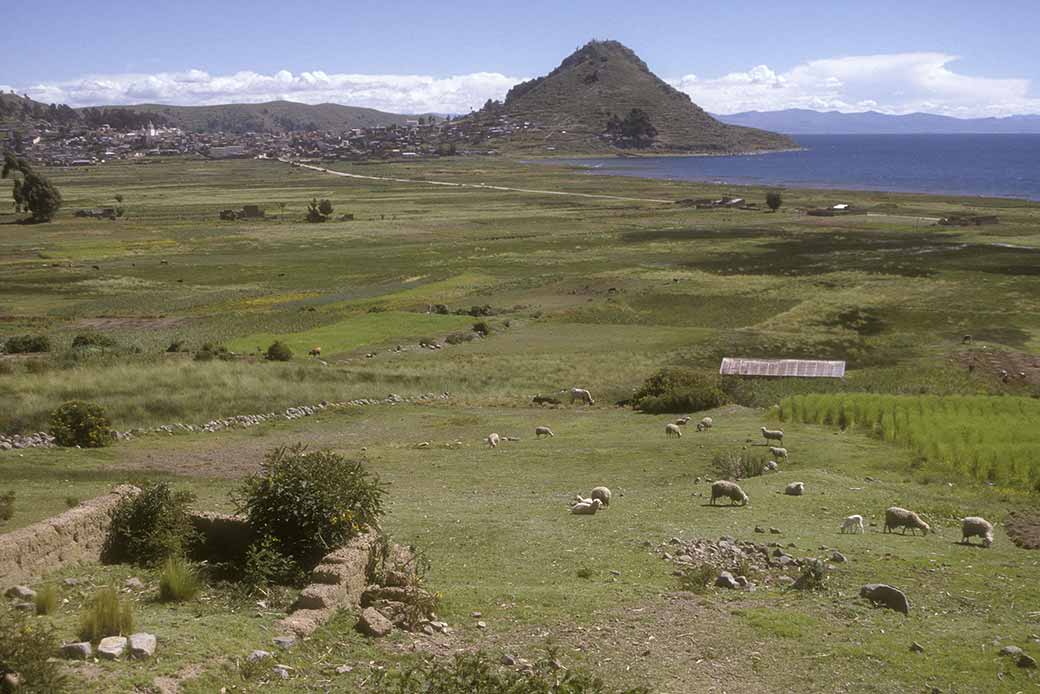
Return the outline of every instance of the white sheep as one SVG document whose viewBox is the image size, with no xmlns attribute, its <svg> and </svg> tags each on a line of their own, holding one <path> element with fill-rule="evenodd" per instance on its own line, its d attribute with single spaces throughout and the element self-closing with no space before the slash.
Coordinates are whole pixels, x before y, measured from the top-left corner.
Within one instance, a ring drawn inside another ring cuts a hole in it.
<svg viewBox="0 0 1040 694">
<path fill-rule="evenodd" d="M 598 499 L 592 499 L 588 500 L 583 500 L 571 507 L 571 514 L 578 514 L 591 515 L 596 513 L 602 505 L 602 502 Z"/>
<path fill-rule="evenodd" d="M 776 458 L 781 458 L 787 461 L 788 455 L 787 448 L 775 447 L 769 447 L 770 454 Z"/>
<path fill-rule="evenodd" d="M 917 530 L 921 530 L 926 534 L 931 530 L 930 526 L 915 513 L 911 511 L 898 507 L 889 507 L 885 513 L 885 523 L 884 532 L 890 532 L 895 528 L 902 528 L 903 535 L 908 527 L 915 536 Z"/>
<path fill-rule="evenodd" d="M 539 426 L 535 428 L 536 438 L 541 438 L 544 436 L 550 437 L 554 437 L 554 434 L 550 428 L 546 426 Z"/>
<path fill-rule="evenodd" d="M 840 532 L 843 534 L 846 533 L 857 533 L 861 534 L 864 533 L 864 520 L 862 516 L 863 515 L 855 514 L 845 518 L 842 524 Z"/>
<path fill-rule="evenodd" d="M 767 442 L 776 441 L 782 445 L 784 433 L 782 430 L 771 430 L 761 426 L 761 433 Z"/>
<path fill-rule="evenodd" d="M 731 505 L 740 502 L 742 506 L 747 504 L 749 499 L 746 493 L 736 483 L 728 481 L 717 481 L 712 484 L 710 505 L 715 505 L 716 498 L 725 497 L 731 499 Z"/>
<path fill-rule="evenodd" d="M 577 399 L 588 405 L 593 405 L 594 401 L 589 390 L 580 388 L 572 388 L 570 391 L 570 401 L 572 405 Z"/>
<path fill-rule="evenodd" d="M 681 429 L 676 424 L 672 423 L 665 424 L 665 430 L 666 436 L 675 436 L 681 439 L 682 435 Z"/>
<path fill-rule="evenodd" d="M 993 542 L 993 525 L 982 517 L 966 517 L 962 519 L 962 544 L 970 544 L 969 539 L 972 537 L 978 537 L 982 538 L 982 545 L 989 548 Z"/>
<path fill-rule="evenodd" d="M 713 428 L 713 419 L 710 417 L 704 417 L 697 425 L 698 433 Z"/>
<path fill-rule="evenodd" d="M 497 448 L 502 438 L 496 433 L 492 433 L 486 438 L 489 447 L 493 448 Z"/>
<path fill-rule="evenodd" d="M 679 426 L 684 426 L 692 419 L 688 416 L 684 416 L 677 419 L 674 423 Z"/>
<path fill-rule="evenodd" d="M 602 486 L 597 486 L 591 492 L 591 498 L 600 501 L 604 507 L 609 506 L 612 494 L 609 488 Z"/>
<path fill-rule="evenodd" d="M 804 482 L 791 482 L 786 485 L 784 493 L 787 495 L 796 496 L 800 496 L 804 494 Z"/>
</svg>

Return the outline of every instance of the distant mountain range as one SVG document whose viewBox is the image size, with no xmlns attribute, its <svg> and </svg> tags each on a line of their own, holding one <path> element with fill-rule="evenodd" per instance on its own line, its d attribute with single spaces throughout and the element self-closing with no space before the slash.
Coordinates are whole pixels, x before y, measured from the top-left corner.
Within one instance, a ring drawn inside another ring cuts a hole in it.
<svg viewBox="0 0 1040 694">
<path fill-rule="evenodd" d="M 804 109 L 789 109 L 776 111 L 750 111 L 727 115 L 714 115 L 720 121 L 734 125 L 764 129 L 791 135 L 812 134 L 1040 134 L 1040 115 L 1021 115 L 998 118 L 963 119 L 924 113 L 916 113 L 904 115 L 889 115 L 871 111 L 858 113 L 843 113 L 835 111 L 821 112 Z"/>
<path fill-rule="evenodd" d="M 546 75 L 513 86 L 502 102 L 490 101 L 480 111 L 463 117 L 464 124 L 492 135 L 487 144 L 504 150 L 537 153 L 623 153 L 630 150 L 642 153 L 740 153 L 794 148 L 798 146 L 785 135 L 722 123 L 691 101 L 690 97 L 658 78 L 632 50 L 616 41 L 591 41 L 563 60 L 559 66 Z"/>
</svg>

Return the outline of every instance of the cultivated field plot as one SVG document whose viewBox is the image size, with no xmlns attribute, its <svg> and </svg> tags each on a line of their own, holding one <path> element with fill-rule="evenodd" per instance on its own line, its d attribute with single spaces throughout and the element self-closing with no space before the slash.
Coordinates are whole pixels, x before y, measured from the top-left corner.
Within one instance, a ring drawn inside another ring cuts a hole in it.
<svg viewBox="0 0 1040 694">
<path fill-rule="evenodd" d="M 1016 201 L 823 191 L 785 191 L 782 210 L 702 210 L 671 204 L 351 179 L 261 161 L 171 161 L 49 172 L 67 200 L 55 223 L 25 226 L 0 213 L 0 337 L 46 335 L 49 351 L 0 355 L 0 434 L 46 431 L 50 411 L 69 399 L 97 402 L 120 432 L 272 412 L 323 401 L 380 400 L 234 430 L 142 433 L 103 449 L 0 449 L 0 493 L 15 491 L 14 513 L 0 530 L 21 528 L 125 481 L 163 480 L 196 493 L 198 509 L 231 511 L 229 495 L 271 448 L 298 442 L 360 458 L 389 485 L 385 528 L 398 542 L 415 544 L 430 561 L 427 584 L 442 595 L 437 613 L 452 633 L 365 639 L 347 611 L 280 658 L 289 679 L 242 666 L 252 649 L 269 647 L 280 605 L 204 587 L 196 602 L 173 607 L 154 601 L 158 573 L 119 566 L 72 567 L 45 579 L 78 578 L 91 587 L 141 577 L 146 588 L 131 594 L 138 620 L 160 639 L 157 661 L 83 663 L 72 670 L 84 692 L 179 686 L 180 691 L 368 691 L 374 671 L 477 648 L 532 659 L 554 646 L 563 665 L 594 670 L 618 688 L 645 684 L 657 692 L 779 692 L 1032 691 L 1040 676 L 998 653 L 1007 644 L 1040 658 L 1038 555 L 1009 542 L 1003 520 L 1037 506 L 1036 400 L 1040 371 L 1040 206 Z M 847 360 L 846 379 L 736 379 L 724 385 L 729 404 L 694 415 L 681 438 L 667 438 L 663 427 L 677 415 L 647 415 L 618 405 L 660 368 L 687 367 L 716 372 L 723 356 Z M 666 201 L 715 196 L 727 190 L 707 185 L 585 176 L 574 170 L 488 159 L 383 165 L 327 164 L 352 173 Z M 692 593 L 663 556 L 671 539 L 721 538 L 771 543 L 796 558 L 820 558 L 830 565 L 821 590 L 803 591 L 761 579 L 755 592 L 712 587 Z M 775 471 L 741 480 L 749 505 L 710 507 L 710 479 L 723 478 L 718 460 L 743 450 L 768 458 L 761 427 L 783 427 L 789 458 Z M 877 582 L 899 586 L 912 601 L 907 617 L 857 598 L 861 585 Z M 922 536 L 881 533 L 889 505 L 916 510 L 937 532 Z M 966 212 L 1000 215 L 999 225 L 967 228 L 926 227 L 911 218 Z M 960 518 L 978 514 L 997 525 L 992 548 L 960 545 Z M 614 491 L 612 504 L 593 516 L 570 515 L 569 501 L 601 483 Z M 592 390 L 594 406 L 534 407 L 530 398 L 576 386 Z M 799 210 L 846 201 L 892 217 L 807 218 Z M 61 588 L 68 602 L 46 619 L 70 634 L 88 590 Z M 100 205 L 122 194 L 127 215 L 116 221 L 73 218 L 72 210 Z M 333 200 L 334 218 L 320 225 L 302 221 L 313 197 Z M 220 209 L 264 206 L 266 220 L 220 221 Z M 863 535 L 838 534 L 842 519 L 857 512 L 867 520 Z M 293 349 L 290 362 L 268 361 L 262 353 L 277 339 Z M 491 449 L 482 441 L 491 431 L 518 439 Z M 782 494 L 793 481 L 805 482 L 804 496 Z M 707 414 L 715 426 L 699 434 L 692 425 Z M 536 441 L 533 428 L 545 425 L 556 436 Z M 741 189 L 749 200 L 764 200 L 765 190 Z"/>
</svg>

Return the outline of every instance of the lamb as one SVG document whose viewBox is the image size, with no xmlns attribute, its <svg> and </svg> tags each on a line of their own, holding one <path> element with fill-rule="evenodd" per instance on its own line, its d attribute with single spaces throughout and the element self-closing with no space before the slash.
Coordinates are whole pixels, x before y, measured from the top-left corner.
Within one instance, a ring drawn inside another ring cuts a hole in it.
<svg viewBox="0 0 1040 694">
<path fill-rule="evenodd" d="M 858 514 L 854 514 L 845 518 L 842 524 L 840 532 L 843 533 L 858 533 L 862 534 L 864 531 L 864 520 L 862 516 Z"/>
<path fill-rule="evenodd" d="M 308 354 L 311 356 L 316 357 L 320 357 L 321 353 L 321 347 L 319 346 L 320 347 L 315 347 L 310 350 Z"/>
<path fill-rule="evenodd" d="M 800 496 L 804 494 L 804 482 L 792 482 L 787 484 L 784 493 L 787 495 L 796 496 Z"/>
<path fill-rule="evenodd" d="M 502 438 L 496 433 L 491 433 L 486 439 L 490 448 L 497 448 Z"/>
<path fill-rule="evenodd" d="M 539 426 L 535 428 L 536 438 L 540 438 L 544 436 L 554 437 L 554 434 L 550 428 L 546 426 Z"/>
<path fill-rule="evenodd" d="M 688 416 L 684 416 L 677 419 L 674 423 L 679 426 L 684 426 L 692 419 Z"/>
<path fill-rule="evenodd" d="M 978 537 L 982 538 L 982 546 L 989 547 L 993 544 L 993 525 L 982 517 L 966 517 L 962 519 L 962 544 L 971 544 L 968 540 L 972 537 Z"/>
<path fill-rule="evenodd" d="M 594 400 L 591 395 L 590 391 L 580 388 L 572 388 L 570 391 L 571 404 L 580 399 L 584 403 L 588 405 L 594 405 Z"/>
<path fill-rule="evenodd" d="M 609 488 L 602 486 L 597 486 L 591 492 L 591 498 L 594 500 L 599 500 L 604 507 L 609 506 L 612 494 Z"/>
<path fill-rule="evenodd" d="M 672 423 L 668 423 L 665 427 L 666 436 L 675 436 L 681 439 L 682 435 L 681 429 L 676 424 Z"/>
<path fill-rule="evenodd" d="M 776 441 L 782 445 L 784 433 L 782 430 L 771 430 L 761 426 L 761 433 L 767 442 Z"/>
<path fill-rule="evenodd" d="M 738 502 L 742 505 L 746 505 L 749 499 L 746 493 L 736 483 L 728 481 L 717 481 L 712 484 L 710 505 L 715 505 L 716 498 L 725 497 L 731 499 L 731 506 Z"/>
<path fill-rule="evenodd" d="M 885 513 L 885 525 L 884 532 L 890 532 L 895 528 L 902 528 L 902 535 L 909 528 L 912 533 L 916 535 L 916 530 L 921 530 L 926 534 L 931 530 L 930 526 L 915 513 L 911 511 L 898 507 L 889 507 Z"/>
<path fill-rule="evenodd" d="M 590 500 L 583 500 L 571 507 L 571 514 L 590 515 L 595 514 L 603 504 L 599 499 L 592 499 Z"/>
<path fill-rule="evenodd" d="M 697 425 L 697 430 L 700 432 L 713 428 L 713 419 L 710 417 L 704 417 Z"/>
<path fill-rule="evenodd" d="M 779 458 L 783 458 L 785 461 L 788 457 L 787 449 L 778 447 L 769 447 L 770 454 L 774 457 Z"/>
</svg>

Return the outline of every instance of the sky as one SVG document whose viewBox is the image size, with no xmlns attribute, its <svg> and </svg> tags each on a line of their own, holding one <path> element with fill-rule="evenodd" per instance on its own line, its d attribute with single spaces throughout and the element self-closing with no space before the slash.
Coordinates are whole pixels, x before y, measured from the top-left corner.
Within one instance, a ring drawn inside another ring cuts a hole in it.
<svg viewBox="0 0 1040 694">
<path fill-rule="evenodd" d="M 468 0 L 411 2 L 182 0 L 178 2 L 110 0 L 33 0 L 4 8 L 5 48 L 0 64 L 0 86 L 45 102 L 82 106 L 154 102 L 189 105 L 285 99 L 309 103 L 334 102 L 402 113 L 464 113 L 504 94 L 516 82 L 546 73 L 589 39 L 616 39 L 632 48 L 658 76 L 689 94 L 696 103 L 714 113 L 793 108 L 894 113 L 925 112 L 962 117 L 1040 113 L 1040 1 L 916 0 L 743 0 L 739 3 L 527 0 L 503 3 Z"/>
</svg>

